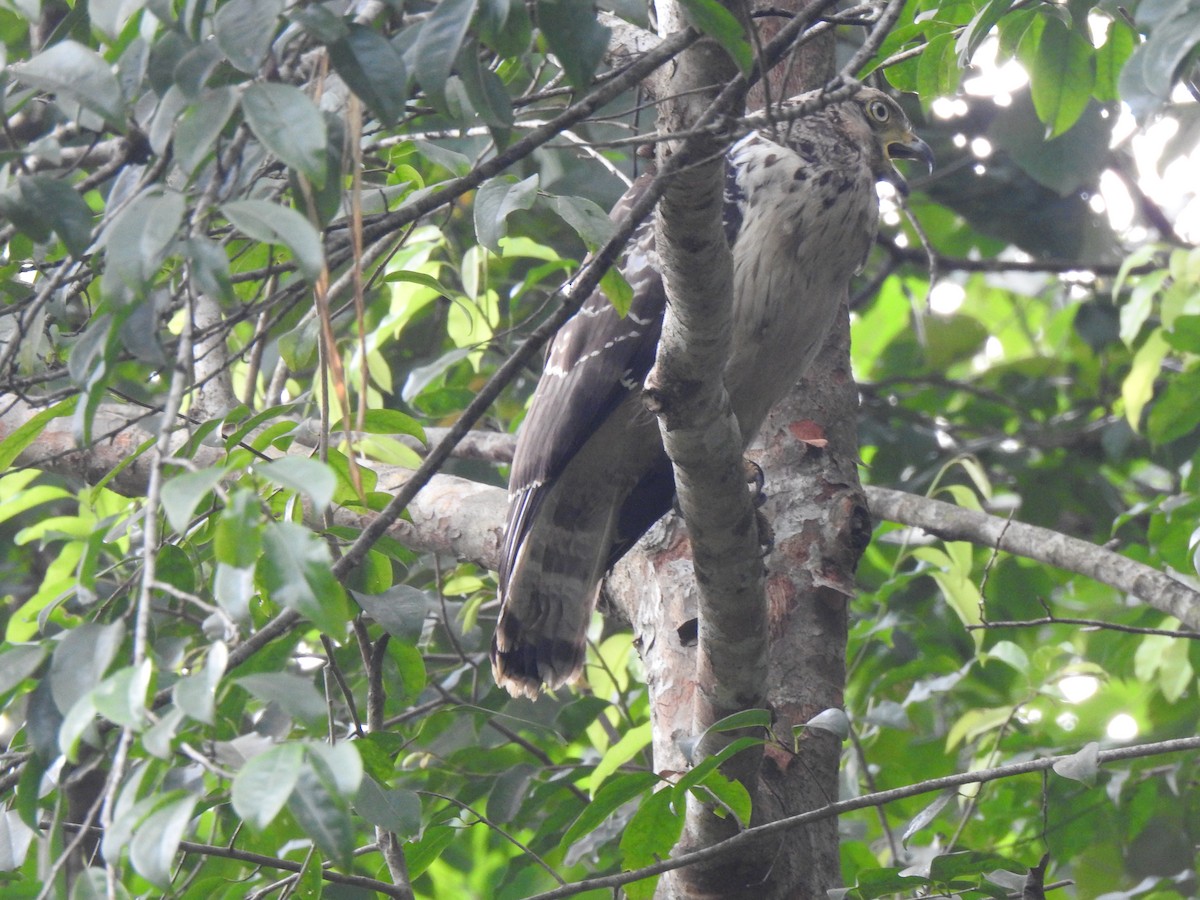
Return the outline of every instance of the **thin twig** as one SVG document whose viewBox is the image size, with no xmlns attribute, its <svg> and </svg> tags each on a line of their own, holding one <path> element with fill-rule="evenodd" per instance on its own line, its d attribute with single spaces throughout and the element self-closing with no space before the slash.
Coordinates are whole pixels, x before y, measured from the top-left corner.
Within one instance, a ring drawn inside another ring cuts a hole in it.
<svg viewBox="0 0 1200 900">
<path fill-rule="evenodd" d="M 749 828 L 712 846 L 678 855 L 642 868 L 607 876 L 586 879 L 528 898 L 528 900 L 558 900 L 591 890 L 609 889 L 747 849 L 763 840 L 815 822 L 833 818 L 853 811 L 882 805 L 911 797 L 1048 770 L 1069 754 L 1024 761 L 990 769 L 957 774 L 928 780 L 904 787 L 874 793 L 830 804 L 824 807 Z M 1100 764 L 1174 753 L 1200 750 L 1200 736 L 1099 751 Z"/>
</svg>

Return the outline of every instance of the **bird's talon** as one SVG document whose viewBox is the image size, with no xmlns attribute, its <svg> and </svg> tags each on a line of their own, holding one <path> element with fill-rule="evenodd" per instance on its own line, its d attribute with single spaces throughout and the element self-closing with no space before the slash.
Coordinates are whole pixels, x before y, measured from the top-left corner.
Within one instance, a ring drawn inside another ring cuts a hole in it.
<svg viewBox="0 0 1200 900">
<path fill-rule="evenodd" d="M 747 458 L 743 458 L 744 473 L 747 484 L 752 486 L 753 495 L 753 503 L 756 508 L 762 507 L 765 503 L 767 498 L 764 491 L 765 475 L 761 466 Z"/>
<path fill-rule="evenodd" d="M 762 510 L 758 508 L 755 515 L 759 538 L 763 558 L 769 555 L 775 549 L 775 532 L 773 527 L 768 519 Z"/>
</svg>

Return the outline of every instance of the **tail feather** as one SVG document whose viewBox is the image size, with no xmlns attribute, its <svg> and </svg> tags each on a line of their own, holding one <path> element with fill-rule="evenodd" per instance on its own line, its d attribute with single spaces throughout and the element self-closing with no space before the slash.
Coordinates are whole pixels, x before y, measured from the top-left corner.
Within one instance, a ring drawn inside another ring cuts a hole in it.
<svg viewBox="0 0 1200 900">
<path fill-rule="evenodd" d="M 540 496 L 513 495 L 510 507 L 510 535 L 516 532 L 500 581 L 501 609 L 490 652 L 493 673 L 497 682 L 515 696 L 537 697 L 541 684 L 552 690 L 574 679 L 583 667 L 586 651 L 586 635 L 611 547 L 616 505 L 609 493 L 571 491 L 561 484 L 536 488 Z M 538 509 L 527 529 L 513 529 L 513 516 L 523 519 L 530 508 Z"/>
</svg>

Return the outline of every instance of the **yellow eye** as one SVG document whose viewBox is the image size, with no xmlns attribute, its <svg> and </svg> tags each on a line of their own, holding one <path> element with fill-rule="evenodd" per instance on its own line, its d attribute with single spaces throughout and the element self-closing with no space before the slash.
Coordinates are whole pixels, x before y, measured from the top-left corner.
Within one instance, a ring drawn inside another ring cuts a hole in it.
<svg viewBox="0 0 1200 900">
<path fill-rule="evenodd" d="M 868 111 L 872 118 L 881 123 L 887 122 L 890 117 L 890 108 L 883 100 L 872 100 L 867 107 Z"/>
</svg>

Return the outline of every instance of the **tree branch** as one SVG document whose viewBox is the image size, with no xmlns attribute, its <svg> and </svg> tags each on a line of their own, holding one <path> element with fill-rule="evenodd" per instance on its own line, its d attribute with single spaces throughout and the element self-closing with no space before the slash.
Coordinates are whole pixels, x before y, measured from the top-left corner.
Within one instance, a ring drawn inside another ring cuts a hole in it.
<svg viewBox="0 0 1200 900">
<path fill-rule="evenodd" d="M 677 869 L 715 860 L 737 852 L 745 852 L 769 836 L 786 833 L 807 824 L 836 817 L 849 812 L 882 805 L 911 797 L 1048 770 L 1071 755 L 1058 755 L 932 779 L 904 787 L 868 794 L 855 798 L 830 804 L 808 812 L 749 828 L 713 846 L 679 855 L 643 868 L 608 876 L 589 879 L 536 895 L 527 900 L 558 900 L 591 890 L 611 889 Z M 1098 751 L 1099 764 L 1200 750 L 1200 736 Z"/>
<path fill-rule="evenodd" d="M 1052 530 L 974 511 L 940 501 L 879 487 L 869 487 L 868 496 L 872 511 L 877 517 L 920 528 L 943 539 L 964 540 L 1038 561 L 1081 574 L 1130 594 L 1166 614 L 1176 617 L 1190 629 L 1200 631 L 1200 593 L 1166 574 L 1090 543 Z"/>
<path fill-rule="evenodd" d="M 231 847 L 212 845 L 184 840 L 179 842 L 179 850 L 185 853 L 223 858 L 248 863 L 258 867 L 281 870 L 299 875 L 303 869 L 303 864 L 295 861 Z M 320 878 L 330 883 L 354 886 L 369 891 L 376 891 L 390 897 L 402 899 L 413 896 L 403 888 L 386 882 L 360 875 L 345 874 L 332 870 L 327 865 L 320 868 Z M 91 830 L 98 832 L 102 830 L 97 826 L 90 826 L 86 829 L 72 823 L 64 823 L 63 828 L 69 831 Z"/>
<path fill-rule="evenodd" d="M 687 152 L 697 161 L 683 169 L 668 183 L 659 207 L 655 242 L 668 300 L 655 365 L 646 379 L 647 406 L 657 415 L 664 446 L 673 465 L 678 502 L 688 527 L 698 596 L 698 640 L 696 645 L 691 734 L 704 736 L 696 750 L 699 757 L 713 755 L 736 736 L 707 730 L 711 724 L 735 712 L 765 706 L 767 633 L 761 556 L 753 506 L 742 471 L 742 436 L 724 385 L 723 373 L 731 348 L 733 289 L 732 259 L 722 225 L 724 150 L 728 140 L 698 133 L 684 144 L 662 146 L 669 159 Z M 681 54 L 659 114 L 659 131 L 684 131 L 708 117 L 741 110 L 745 92 L 726 92 L 724 108 L 713 106 L 720 86 L 733 80 L 738 72 L 730 57 L 713 41 L 703 41 Z M 703 846 L 729 834 L 737 827 L 733 817 L 719 818 L 690 798 L 682 846 Z M 761 753 L 742 753 L 722 767 L 726 775 L 740 781 L 753 797 Z M 670 30 L 684 14 L 674 2 L 658 3 L 660 25 Z"/>
</svg>

